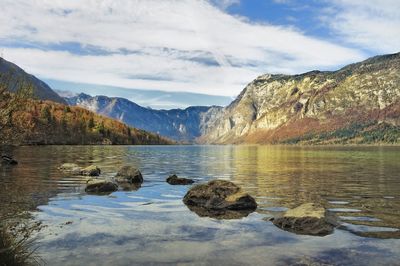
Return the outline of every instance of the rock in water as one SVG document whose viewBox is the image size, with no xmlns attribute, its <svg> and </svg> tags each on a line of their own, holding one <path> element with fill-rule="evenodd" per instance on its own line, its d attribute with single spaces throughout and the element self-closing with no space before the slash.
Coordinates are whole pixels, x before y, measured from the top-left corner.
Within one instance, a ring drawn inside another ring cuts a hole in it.
<svg viewBox="0 0 400 266">
<path fill-rule="evenodd" d="M 90 176 L 99 176 L 101 173 L 101 169 L 96 166 L 92 165 L 85 168 L 82 168 L 77 165 L 78 164 L 72 163 L 63 163 L 58 169 L 69 174 L 77 175 Z"/>
<path fill-rule="evenodd" d="M 187 185 L 192 184 L 195 182 L 191 179 L 183 178 L 180 178 L 174 174 L 174 175 L 169 176 L 165 181 L 171 185 Z"/>
<path fill-rule="evenodd" d="M 9 156 L 3 155 L 1 156 L 2 160 L 2 163 L 5 164 L 13 165 L 17 165 L 19 163 L 16 160 Z"/>
<path fill-rule="evenodd" d="M 63 170 L 69 170 L 77 168 L 79 168 L 79 166 L 77 164 L 73 163 L 66 163 L 62 164 L 59 168 L 58 166 L 58 169 Z"/>
<path fill-rule="evenodd" d="M 139 170 L 139 169 L 129 166 L 123 166 L 118 172 L 115 178 L 117 182 L 121 183 L 140 184 L 143 182 L 143 178 L 141 173 Z"/>
<path fill-rule="evenodd" d="M 73 163 L 65 163 L 58 167 L 58 169 L 64 172 L 70 173 L 75 175 L 79 175 L 81 173 L 81 169 L 77 164 Z"/>
<path fill-rule="evenodd" d="M 223 219 L 232 219 L 244 217 L 255 210 L 257 207 L 256 201 L 248 194 L 242 191 L 240 187 L 231 182 L 222 180 L 215 180 L 207 183 L 198 185 L 191 188 L 184 197 L 183 201 L 189 208 L 191 210 L 195 212 L 200 216 L 205 216 Z"/>
<path fill-rule="evenodd" d="M 141 187 L 141 183 L 131 183 L 125 182 L 122 182 L 118 183 L 119 187 L 124 191 L 136 191 L 140 189 Z"/>
<path fill-rule="evenodd" d="M 101 169 L 96 166 L 93 165 L 89 166 L 85 168 L 81 169 L 80 174 L 86 176 L 99 176 L 101 173 Z"/>
<path fill-rule="evenodd" d="M 312 203 L 305 203 L 293 209 L 287 210 L 281 217 L 273 218 L 271 219 L 274 225 L 284 230 L 298 234 L 310 235 L 317 236 L 324 236 L 333 233 L 335 227 L 338 225 L 337 218 L 334 214 L 328 211 L 320 205 Z"/>
<path fill-rule="evenodd" d="M 113 182 L 109 180 L 100 180 L 92 179 L 87 181 L 87 185 L 85 189 L 86 192 L 89 193 L 110 193 L 118 190 L 118 185 Z"/>
</svg>

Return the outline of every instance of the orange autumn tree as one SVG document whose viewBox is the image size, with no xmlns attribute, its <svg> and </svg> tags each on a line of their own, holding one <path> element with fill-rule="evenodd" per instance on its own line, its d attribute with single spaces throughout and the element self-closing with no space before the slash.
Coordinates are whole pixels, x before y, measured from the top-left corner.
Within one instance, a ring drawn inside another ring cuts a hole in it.
<svg viewBox="0 0 400 266">
<path fill-rule="evenodd" d="M 13 143 L 23 138 L 24 131 L 19 130 L 19 128 L 14 126 L 14 120 L 13 118 L 16 113 L 24 108 L 24 103 L 27 98 L 32 96 L 33 89 L 31 85 L 27 82 L 23 80 L 19 80 L 19 81 L 13 84 L 19 88 L 15 93 L 9 93 L 9 85 L 12 83 L 8 80 L 11 75 L 5 75 L 0 74 L 0 145 Z"/>
</svg>

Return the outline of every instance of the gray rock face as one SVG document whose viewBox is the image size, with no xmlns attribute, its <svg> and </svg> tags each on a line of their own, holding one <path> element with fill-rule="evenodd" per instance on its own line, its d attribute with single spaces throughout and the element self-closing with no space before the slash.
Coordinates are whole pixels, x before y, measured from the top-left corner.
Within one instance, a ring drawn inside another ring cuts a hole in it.
<svg viewBox="0 0 400 266">
<path fill-rule="evenodd" d="M 257 203 L 251 196 L 241 190 L 242 189 L 231 182 L 222 180 L 215 180 L 204 184 L 197 185 L 191 188 L 184 197 L 183 201 L 189 208 L 200 216 L 206 216 L 223 219 L 231 219 L 240 218 L 246 216 L 257 208 Z"/>
<path fill-rule="evenodd" d="M 48 100 L 64 104 L 67 102 L 55 92 L 45 83 L 34 76 L 27 73 L 22 69 L 16 65 L 0 57 L 0 83 L 6 85 L 9 91 L 14 92 L 20 89 L 21 86 L 28 84 L 32 86 L 34 96 L 42 100 Z"/>
<path fill-rule="evenodd" d="M 337 71 L 329 72 L 314 71 L 298 75 L 263 75 L 251 82 L 229 106 L 221 110 L 208 122 L 200 141 L 204 143 L 276 143 L 281 142 L 296 143 L 300 141 L 311 143 L 325 143 L 342 138 L 345 142 L 353 141 L 372 142 L 377 140 L 366 138 L 362 133 L 368 130 L 373 130 L 378 133 L 385 130 L 389 133 L 400 129 L 400 53 L 374 57 L 359 63 L 349 65 Z M 390 136 L 392 137 L 382 137 L 382 142 L 400 142 L 400 134 Z M 347 129 L 347 135 L 341 134 L 340 129 Z M 324 132 L 335 133 L 330 135 Z"/>
<path fill-rule="evenodd" d="M 293 209 L 288 210 L 280 217 L 275 218 L 271 219 L 274 225 L 286 231 L 292 232 L 298 234 L 310 235 L 319 236 L 324 236 L 333 233 L 335 227 L 338 225 L 337 218 L 334 214 L 329 212 L 319 205 L 312 203 L 307 203 L 299 206 Z"/>
<path fill-rule="evenodd" d="M 116 177 L 115 178 L 118 183 L 141 184 L 143 181 L 143 177 L 139 169 L 129 166 L 123 166 L 117 173 Z"/>
<path fill-rule="evenodd" d="M 191 179 L 177 177 L 179 176 L 174 175 L 176 174 L 169 176 L 165 181 L 171 185 L 187 185 L 192 184 L 195 182 Z"/>
<path fill-rule="evenodd" d="M 337 71 L 313 71 L 297 75 L 262 75 L 249 84 L 228 107 L 190 107 L 184 110 L 154 110 L 142 107 L 125 99 L 100 96 L 93 97 L 83 94 L 67 99 L 69 104 L 77 105 L 90 110 L 122 121 L 132 126 L 149 131 L 180 141 L 220 144 L 233 143 L 293 143 L 318 144 L 361 143 L 381 142 L 386 143 L 400 143 L 400 137 L 400 127 L 400 57 L 400 53 L 374 57 L 359 63 L 349 65 Z M 370 138 L 377 135 L 381 137 Z"/>
<path fill-rule="evenodd" d="M 85 190 L 88 193 L 94 193 L 96 194 L 101 193 L 99 194 L 106 193 L 110 193 L 118 190 L 118 185 L 113 182 L 110 180 L 90 179 L 92 180 L 88 180 Z"/>
<path fill-rule="evenodd" d="M 221 109 L 221 107 L 211 107 L 195 106 L 184 109 L 160 110 L 155 110 L 140 106 L 135 103 L 123 98 L 112 98 L 104 96 L 92 96 L 82 93 L 77 96 L 65 98 L 68 104 L 82 107 L 99 114 L 119 120 L 131 126 L 148 131 L 150 131 L 175 140 L 188 142 L 192 142 L 197 138 L 201 136 L 209 119 L 216 111 Z"/>
</svg>

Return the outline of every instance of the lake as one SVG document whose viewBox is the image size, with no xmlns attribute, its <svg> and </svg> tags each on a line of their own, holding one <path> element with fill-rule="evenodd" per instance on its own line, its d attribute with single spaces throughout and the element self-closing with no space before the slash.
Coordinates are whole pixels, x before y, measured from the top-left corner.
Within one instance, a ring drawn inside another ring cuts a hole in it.
<svg viewBox="0 0 400 266">
<path fill-rule="evenodd" d="M 37 256 L 47 265 L 192 265 L 400 265 L 400 147 L 310 147 L 288 146 L 40 146 L 16 148 L 13 152 L 14 157 L 20 161 L 17 167 L 2 166 L 0 172 L 1 183 L 0 192 L 2 222 L 13 220 L 38 225 L 38 229 L 28 232 Z M 227 220 L 199 216 L 184 205 L 182 199 L 191 186 L 171 186 L 164 181 L 173 172 L 179 176 L 193 178 L 199 183 L 214 179 L 230 180 L 239 185 L 257 200 L 258 210 L 243 218 Z M 343 228 L 325 237 L 298 235 L 278 229 L 268 219 L 286 210 L 307 202 L 318 202 L 338 215 Z M 121 166 L 127 164 L 140 168 L 145 181 L 137 191 L 118 191 L 106 196 L 88 195 L 84 192 L 85 178 L 65 175 L 56 168 L 66 162 L 73 162 L 83 166 L 94 164 L 102 168 L 102 176 L 113 177 Z"/>
</svg>

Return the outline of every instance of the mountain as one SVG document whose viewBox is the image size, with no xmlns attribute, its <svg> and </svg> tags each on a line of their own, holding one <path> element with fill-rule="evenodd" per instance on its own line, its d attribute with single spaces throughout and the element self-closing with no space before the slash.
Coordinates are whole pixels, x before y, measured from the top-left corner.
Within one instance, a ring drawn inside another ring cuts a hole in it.
<svg viewBox="0 0 400 266">
<path fill-rule="evenodd" d="M 251 143 L 268 144 L 355 144 L 378 143 L 400 143 L 400 53 L 373 57 L 362 62 L 349 65 L 337 71 L 313 71 L 297 75 L 267 74 L 259 77 L 249 84 L 228 107 L 190 107 L 186 109 L 156 110 L 142 107 L 126 99 L 101 96 L 94 97 L 84 94 L 65 99 L 71 105 L 77 105 L 103 115 L 117 119 L 135 127 L 160 134 L 175 140 L 211 144 Z"/>
<path fill-rule="evenodd" d="M 48 100 L 56 102 L 63 104 L 66 104 L 65 100 L 61 97 L 55 92 L 44 82 L 40 80 L 34 76 L 27 73 L 22 69 L 16 65 L 0 57 L 0 82 L 2 85 L 6 85 L 9 91 L 14 92 L 18 90 L 22 86 L 32 86 L 34 96 L 39 99 L 44 100 Z"/>
<path fill-rule="evenodd" d="M 359 63 L 349 65 L 337 71 L 328 72 L 314 71 L 298 75 L 263 75 L 251 82 L 231 104 L 216 114 L 208 123 L 203 135 L 198 139 L 202 143 L 293 143 L 314 144 L 371 143 L 400 143 L 400 53 L 388 55 L 377 56 Z"/>
<path fill-rule="evenodd" d="M 165 138 L 158 135 L 134 128 L 132 128 L 116 120 L 98 115 L 88 110 L 78 107 L 72 107 L 50 101 L 46 101 L 29 99 L 25 99 L 19 104 L 20 108 L 12 113 L 11 119 L 11 123 L 1 126 L 0 144 L 26 144 L 30 145 L 35 144 L 62 144 L 85 145 L 110 144 L 126 145 L 145 144 L 172 144 L 173 142 Z M 14 95 L 8 93 L 6 100 L 10 100 Z"/>
<path fill-rule="evenodd" d="M 184 109 L 160 110 L 155 110 L 140 106 L 135 103 L 123 98 L 118 98 L 102 96 L 97 96 L 93 97 L 82 93 L 76 96 L 65 98 L 69 105 L 74 106 L 79 106 L 102 115 L 116 119 L 134 127 L 153 132 L 172 139 L 187 142 L 191 142 L 195 139 L 201 136 L 206 127 L 208 117 L 223 108 L 214 106 L 210 107 L 196 106 Z"/>
</svg>

